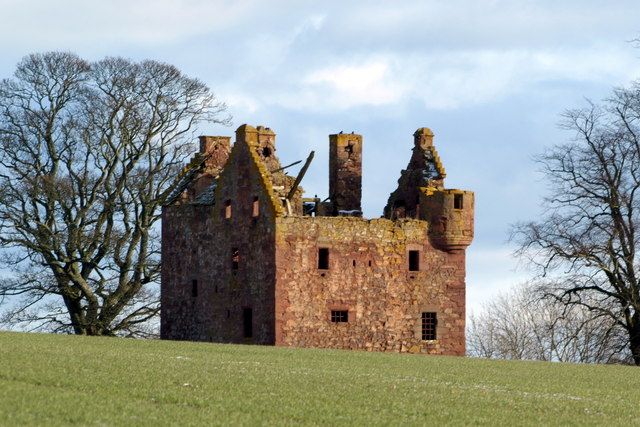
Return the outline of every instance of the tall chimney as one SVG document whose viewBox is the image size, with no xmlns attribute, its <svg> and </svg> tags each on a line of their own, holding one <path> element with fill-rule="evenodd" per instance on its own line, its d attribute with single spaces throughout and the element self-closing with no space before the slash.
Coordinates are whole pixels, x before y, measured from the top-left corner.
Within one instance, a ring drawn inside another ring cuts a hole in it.
<svg viewBox="0 0 640 427">
<path fill-rule="evenodd" d="M 331 199 L 333 214 L 336 215 L 340 211 L 361 211 L 362 175 L 362 146 L 363 140 L 361 135 L 355 134 L 341 134 L 333 134 L 329 136 L 330 143 L 329 164 L 329 194 Z"/>
</svg>

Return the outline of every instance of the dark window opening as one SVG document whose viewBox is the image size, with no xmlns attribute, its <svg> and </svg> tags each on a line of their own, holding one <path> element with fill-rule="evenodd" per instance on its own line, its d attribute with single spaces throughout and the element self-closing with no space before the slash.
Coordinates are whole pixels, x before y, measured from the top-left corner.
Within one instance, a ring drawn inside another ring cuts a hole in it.
<svg viewBox="0 0 640 427">
<path fill-rule="evenodd" d="M 272 150 L 268 147 L 264 147 L 262 150 L 262 155 L 265 157 L 270 157 L 272 153 Z"/>
<path fill-rule="evenodd" d="M 332 310 L 331 313 L 331 322 L 336 323 L 343 323 L 348 322 L 348 311 L 346 310 Z"/>
<path fill-rule="evenodd" d="M 239 268 L 240 257 L 238 248 L 233 248 L 232 251 L 232 259 L 231 257 L 232 265 L 232 270 L 238 270 Z"/>
<path fill-rule="evenodd" d="M 420 263 L 420 251 L 416 250 L 410 250 L 409 253 L 409 271 L 419 271 Z"/>
<path fill-rule="evenodd" d="M 434 312 L 422 312 L 422 340 L 436 340 L 437 338 L 436 329 L 437 331 L 437 314 Z"/>
<path fill-rule="evenodd" d="M 356 265 L 356 260 L 352 260 L 354 261 L 352 263 L 354 268 Z"/>
<path fill-rule="evenodd" d="M 243 334 L 244 338 L 251 338 L 253 334 L 252 333 L 252 309 L 250 308 L 243 308 Z"/>
<path fill-rule="evenodd" d="M 215 285 L 215 293 L 218 293 L 218 287 L 219 286 Z"/>
<path fill-rule="evenodd" d="M 463 194 L 455 194 L 454 197 L 454 209 L 463 209 Z"/>
<path fill-rule="evenodd" d="M 231 200 L 226 200 L 225 204 L 224 215 L 225 219 L 227 219 L 231 218 L 232 214 L 232 211 Z"/>
<path fill-rule="evenodd" d="M 227 310 L 227 318 L 230 318 L 230 310 Z"/>
<path fill-rule="evenodd" d="M 370 259 L 368 262 L 368 266 L 371 267 L 372 266 L 372 262 Z"/>
<path fill-rule="evenodd" d="M 345 152 L 347 152 L 349 156 L 353 153 L 354 150 L 353 145 L 354 144 L 350 143 L 349 144 L 345 146 Z"/>
<path fill-rule="evenodd" d="M 253 200 L 252 211 L 252 215 L 254 218 L 259 216 L 259 212 L 260 208 L 259 203 L 259 199 L 256 195 Z"/>
<path fill-rule="evenodd" d="M 193 281 L 192 279 L 192 286 L 191 291 L 192 297 L 197 297 L 198 295 L 198 281 L 194 279 Z"/>
<path fill-rule="evenodd" d="M 318 269 L 324 270 L 328 270 L 329 268 L 329 249 L 327 248 L 319 248 L 318 253 Z"/>
</svg>

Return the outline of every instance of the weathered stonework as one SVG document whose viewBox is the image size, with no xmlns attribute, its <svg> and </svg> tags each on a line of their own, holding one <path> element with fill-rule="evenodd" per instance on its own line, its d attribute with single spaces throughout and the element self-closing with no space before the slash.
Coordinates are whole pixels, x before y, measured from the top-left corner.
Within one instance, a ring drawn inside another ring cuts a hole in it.
<svg viewBox="0 0 640 427">
<path fill-rule="evenodd" d="M 402 171 L 398 189 L 392 193 L 382 219 L 363 219 L 360 212 L 362 136 L 342 133 L 330 136 L 330 201 L 302 198 L 302 188 L 292 188 L 296 179 L 285 174 L 275 154 L 275 134 L 267 128 L 243 125 L 237 131 L 233 148 L 224 137 L 201 137 L 201 150 L 182 173 L 163 211 L 162 248 L 162 299 L 161 334 L 163 338 L 316 347 L 343 348 L 437 354 L 463 355 L 465 351 L 465 250 L 473 238 L 474 193 L 443 188 L 444 169 L 432 143 L 433 133 L 424 127 L 414 134 L 414 151 L 407 170 Z M 425 339 L 423 312 L 436 315 L 435 339 Z M 332 320 L 332 312 L 344 315 L 343 321 Z"/>
</svg>

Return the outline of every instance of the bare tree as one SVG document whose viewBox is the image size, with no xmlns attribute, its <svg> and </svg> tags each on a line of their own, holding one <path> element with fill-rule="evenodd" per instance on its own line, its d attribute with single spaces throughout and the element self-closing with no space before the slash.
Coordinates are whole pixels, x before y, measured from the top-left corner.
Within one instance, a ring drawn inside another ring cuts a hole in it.
<svg viewBox="0 0 640 427">
<path fill-rule="evenodd" d="M 514 229 L 514 238 L 520 248 L 517 254 L 528 259 L 541 275 L 556 276 L 556 285 L 548 292 L 567 306 L 582 306 L 601 316 L 609 318 L 626 331 L 629 346 L 636 365 L 640 365 L 640 286 L 637 273 L 638 261 L 636 228 L 640 224 L 638 191 L 640 187 L 640 84 L 636 83 L 632 87 L 615 90 L 611 98 L 599 105 L 591 103 L 586 108 L 567 111 L 564 116 L 563 126 L 574 133 L 575 138 L 570 142 L 552 147 L 537 158 L 550 187 L 549 196 L 544 199 L 545 213 L 540 220 L 519 224 Z"/>
<path fill-rule="evenodd" d="M 202 82 L 185 76 L 174 66 L 153 61 L 134 62 L 120 58 L 109 58 L 96 62 L 88 62 L 70 53 L 51 52 L 26 56 L 17 66 L 14 77 L 0 81 L 0 238 L 3 268 L 10 272 L 0 282 L 0 302 L 5 304 L 4 322 L 42 329 L 92 335 L 144 335 L 158 312 L 159 243 L 158 232 L 161 205 L 190 151 L 194 128 L 201 120 L 225 124 L 229 119 L 223 115 L 226 108 Z"/>
<path fill-rule="evenodd" d="M 547 285 L 528 283 L 513 288 L 508 292 L 498 295 L 495 299 L 484 305 L 480 314 L 470 316 L 467 337 L 468 354 L 477 357 L 508 359 L 520 359 L 588 363 L 628 363 L 630 359 L 624 332 L 613 319 L 593 312 L 583 306 L 574 305 L 568 306 L 554 298 L 542 297 Z"/>
</svg>

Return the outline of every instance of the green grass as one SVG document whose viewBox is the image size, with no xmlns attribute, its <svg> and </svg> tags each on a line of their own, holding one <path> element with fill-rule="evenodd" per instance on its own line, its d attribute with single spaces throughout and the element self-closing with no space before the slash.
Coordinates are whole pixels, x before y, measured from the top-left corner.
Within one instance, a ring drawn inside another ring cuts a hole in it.
<svg viewBox="0 0 640 427">
<path fill-rule="evenodd" d="M 309 349 L 293 349 L 268 347 L 11 333 L 0 333 L 0 425 L 87 425 L 304 424 L 357 425 L 514 424 L 627 425 L 640 423 L 640 368 L 620 366 L 596 366 L 530 362 L 489 361 L 460 358 Z"/>
</svg>

